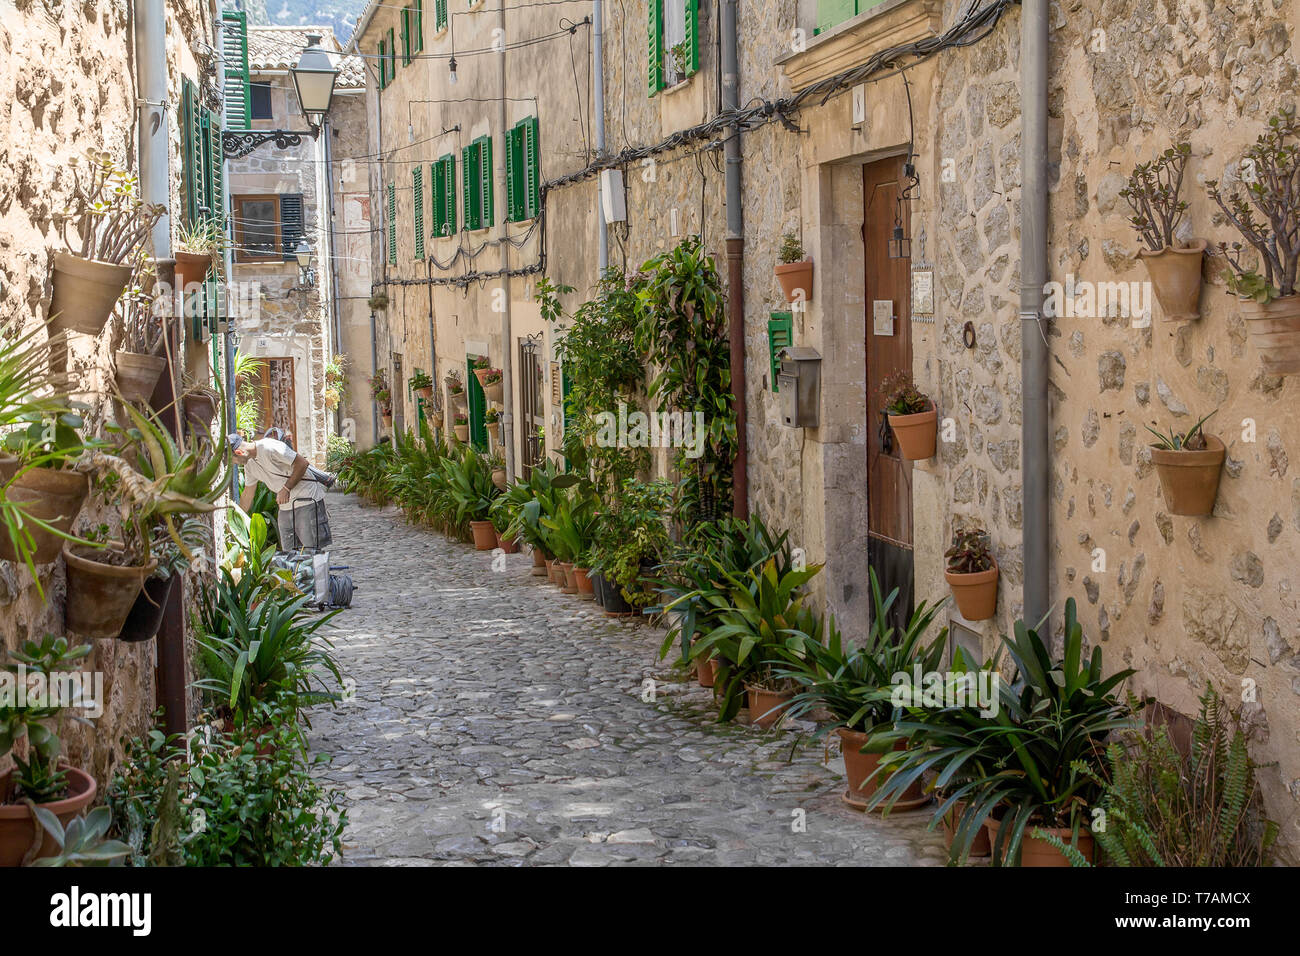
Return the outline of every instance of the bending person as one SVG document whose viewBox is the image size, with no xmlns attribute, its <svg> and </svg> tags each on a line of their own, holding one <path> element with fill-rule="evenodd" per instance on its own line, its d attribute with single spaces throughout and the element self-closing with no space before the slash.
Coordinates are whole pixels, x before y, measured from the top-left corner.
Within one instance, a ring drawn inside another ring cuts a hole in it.
<svg viewBox="0 0 1300 956">
<path fill-rule="evenodd" d="M 313 476 L 308 459 L 281 441 L 267 437 L 249 442 L 236 433 L 227 436 L 236 464 L 243 466 L 245 481 L 239 504 L 246 513 L 250 510 L 258 483 L 263 484 L 274 493 L 279 506 L 278 525 L 282 550 L 291 550 L 291 544 L 298 548 L 321 550 L 329 547 L 332 542 L 324 500 L 325 485 Z"/>
</svg>

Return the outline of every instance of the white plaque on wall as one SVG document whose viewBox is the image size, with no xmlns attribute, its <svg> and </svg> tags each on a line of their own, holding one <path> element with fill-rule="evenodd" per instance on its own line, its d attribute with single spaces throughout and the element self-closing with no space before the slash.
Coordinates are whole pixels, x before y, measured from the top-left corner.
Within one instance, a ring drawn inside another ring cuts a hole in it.
<svg viewBox="0 0 1300 956">
<path fill-rule="evenodd" d="M 912 269 L 911 311 L 914 316 L 932 316 L 934 312 L 934 278 L 933 269 L 928 266 Z"/>
<path fill-rule="evenodd" d="M 893 300 L 873 300 L 872 305 L 873 327 L 873 334 L 883 336 L 894 336 L 894 305 Z"/>
</svg>

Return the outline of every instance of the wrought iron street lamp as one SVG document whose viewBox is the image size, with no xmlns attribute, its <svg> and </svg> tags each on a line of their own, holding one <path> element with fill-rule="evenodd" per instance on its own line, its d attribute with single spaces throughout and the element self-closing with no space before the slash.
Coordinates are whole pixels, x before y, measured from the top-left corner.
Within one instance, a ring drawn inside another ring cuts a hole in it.
<svg viewBox="0 0 1300 956">
<path fill-rule="evenodd" d="M 301 144 L 306 135 L 315 140 L 319 135 L 324 118 L 330 107 L 339 70 L 328 51 L 321 47 L 321 35 L 309 34 L 307 38 L 308 44 L 295 67 L 289 71 L 301 109 L 309 127 L 307 131 L 285 130 L 226 130 L 221 133 L 224 157 L 232 159 L 247 156 L 260 146 L 272 141 L 278 149 L 285 149 Z"/>
</svg>

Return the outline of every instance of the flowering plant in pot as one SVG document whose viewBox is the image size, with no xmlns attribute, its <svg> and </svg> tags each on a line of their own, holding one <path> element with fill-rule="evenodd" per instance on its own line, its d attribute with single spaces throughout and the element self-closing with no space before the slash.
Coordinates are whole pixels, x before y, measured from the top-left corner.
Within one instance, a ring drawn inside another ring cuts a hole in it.
<svg viewBox="0 0 1300 956">
<path fill-rule="evenodd" d="M 967 621 L 977 621 L 992 618 L 996 611 L 999 570 L 992 552 L 990 536 L 983 528 L 975 527 L 954 531 L 952 545 L 945 553 L 946 564 L 945 579 L 952 590 L 959 611 Z"/>
<path fill-rule="evenodd" d="M 83 162 L 76 157 L 69 159 L 73 180 L 69 206 L 52 217 L 68 251 L 55 254 L 53 288 L 49 310 L 51 331 L 72 330 L 98 336 L 143 258 L 151 229 L 166 209 L 162 206 L 144 203 L 137 194 L 137 178 L 116 164 L 109 153 L 91 149 Z"/>
<path fill-rule="evenodd" d="M 433 386 L 433 379 L 429 374 L 419 369 L 417 369 L 413 375 L 408 379 L 408 387 L 418 396 L 423 399 L 428 399 L 432 398 Z"/>
<path fill-rule="evenodd" d="M 475 369 L 475 374 L 483 389 L 485 397 L 488 401 L 499 403 L 503 401 L 503 372 L 500 368 L 482 367 Z"/>
<path fill-rule="evenodd" d="M 945 602 L 933 604 L 920 603 L 901 632 L 891 624 L 891 611 L 901 595 L 897 587 L 884 597 L 874 569 L 869 569 L 872 602 L 871 625 L 865 641 L 858 647 L 844 642 L 833 618 L 829 621 L 825 643 L 815 639 L 805 644 L 802 657 L 793 657 L 777 671 L 799 688 L 786 711 L 792 718 L 827 711 L 832 719 L 817 730 L 816 737 L 834 731 L 839 735 L 848 785 L 844 801 L 861 809 L 880 783 L 873 775 L 885 751 L 906 749 L 906 738 L 880 739 L 881 731 L 893 731 L 894 720 L 902 714 L 894 695 L 896 675 L 937 672 L 946 648 L 947 628 L 942 626 L 932 639 L 925 638 Z M 898 802 L 900 809 L 926 802 L 919 781 L 911 781 Z"/>
<path fill-rule="evenodd" d="M 462 410 L 467 408 L 467 395 L 458 370 L 453 369 L 448 372 L 444 379 L 451 406 Z"/>
<path fill-rule="evenodd" d="M 461 443 L 467 443 L 469 438 L 469 423 L 466 414 L 462 412 L 456 412 L 453 417 L 453 432 L 457 441 Z"/>
<path fill-rule="evenodd" d="M 793 303 L 799 301 L 807 302 L 811 300 L 813 291 L 813 261 L 805 255 L 805 251 L 798 237 L 793 233 L 785 233 L 778 254 L 779 262 L 774 270 L 787 301 Z"/>
<path fill-rule="evenodd" d="M 1293 109 L 1285 109 L 1271 117 L 1266 129 L 1245 153 L 1244 161 L 1254 167 L 1252 182 L 1235 185 L 1230 192 L 1221 191 L 1217 181 L 1207 181 L 1208 194 L 1255 252 L 1257 262 L 1253 266 L 1241 260 L 1244 248 L 1240 242 L 1218 244 L 1228 266 L 1224 274 L 1230 293 L 1238 296 L 1242 313 L 1267 373 L 1277 375 L 1300 372 L 1300 290 L 1296 289 L 1300 262 L 1300 142 L 1300 128 Z"/>
<path fill-rule="evenodd" d="M 17 866 L 57 854 L 58 844 L 42 825 L 36 810 L 46 809 L 65 825 L 92 802 L 96 793 L 95 778 L 63 761 L 60 734 L 67 717 L 92 727 L 86 717 L 64 713 L 71 708 L 90 707 L 97 703 L 81 697 L 81 681 L 72 670 L 91 653 L 91 645 L 70 646 L 66 638 L 47 635 L 41 642 L 26 640 L 5 665 L 6 680 L 0 682 L 0 759 L 12 754 L 14 767 L 0 775 L 0 866 Z M 20 741 L 25 742 L 26 757 L 14 751 Z"/>
<path fill-rule="evenodd" d="M 935 773 L 945 796 L 936 809 L 931 824 L 936 826 L 959 806 L 950 854 L 953 863 L 965 860 L 982 827 L 990 834 L 993 865 L 1066 866 L 1069 860 L 1046 839 L 1054 836 L 1086 857 L 1092 857 L 1091 811 L 1102 794 L 1094 773 L 1104 765 L 1106 741 L 1112 733 L 1136 727 L 1134 712 L 1146 702 L 1124 702 L 1115 691 L 1135 671 L 1128 669 L 1103 677 L 1102 647 L 1096 646 L 1088 658 L 1073 597 L 1065 605 L 1062 658 L 1054 660 L 1046 637 L 1017 620 L 1013 635 L 1001 638 L 1013 673 L 1010 680 L 999 679 L 992 707 L 962 696 L 926 705 L 912 696 L 892 732 L 911 740 L 908 750 L 885 753 L 876 774 L 886 776 L 869 805 L 887 807 L 925 773 Z"/>
<path fill-rule="evenodd" d="M 204 282 L 212 268 L 220 263 L 227 241 L 219 221 L 214 217 L 201 217 L 189 223 L 182 222 L 178 229 L 173 255 L 176 261 L 175 270 L 176 287 L 182 291 L 193 284 L 200 284 Z"/>
<path fill-rule="evenodd" d="M 1191 321 L 1198 318 L 1202 263 L 1207 243 L 1202 238 L 1181 242 L 1176 233 L 1189 204 L 1180 197 L 1187 161 L 1191 153 L 1190 143 L 1182 142 L 1167 149 L 1151 162 L 1138 164 L 1119 195 L 1126 200 L 1133 212 L 1129 221 L 1147 247 L 1138 251 L 1138 256 L 1146 265 L 1154 291 L 1168 321 Z"/>
<path fill-rule="evenodd" d="M 905 460 L 923 460 L 934 456 L 937 444 L 937 411 L 932 400 L 917 388 L 908 372 L 901 369 L 884 379 L 878 390 L 883 400 L 883 409 L 887 416 L 889 426 L 898 442 L 901 457 Z"/>
<path fill-rule="evenodd" d="M 1151 447 L 1151 459 L 1156 468 L 1164 497 L 1171 513 L 1181 515 L 1208 515 L 1213 512 L 1223 464 L 1226 456 L 1226 448 L 1221 440 L 1204 432 L 1203 425 L 1213 414 L 1213 410 L 1184 432 L 1169 431 L 1164 434 L 1147 424 L 1147 429 L 1157 440 Z"/>
</svg>

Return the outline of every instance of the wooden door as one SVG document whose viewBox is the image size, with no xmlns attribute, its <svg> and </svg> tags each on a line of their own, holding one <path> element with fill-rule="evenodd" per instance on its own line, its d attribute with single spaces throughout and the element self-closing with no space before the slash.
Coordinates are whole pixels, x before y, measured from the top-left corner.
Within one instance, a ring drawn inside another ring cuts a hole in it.
<svg viewBox="0 0 1300 956">
<path fill-rule="evenodd" d="M 902 156 L 864 165 L 864 228 L 867 443 L 868 547 L 869 564 L 876 572 L 885 596 L 896 587 L 901 591 L 895 605 L 894 626 L 904 626 L 913 606 L 911 463 L 903 460 L 883 418 L 884 397 L 877 392 L 883 380 L 901 370 L 912 373 L 912 347 L 910 327 L 910 258 L 889 258 L 888 244 L 897 218 L 908 235 L 910 212 L 905 202 L 900 210 L 898 199 L 902 187 L 903 161 Z"/>
<path fill-rule="evenodd" d="M 299 440 L 296 431 L 296 401 L 294 385 L 294 362 L 293 357 L 259 358 L 258 376 L 259 436 L 272 427 L 279 428 L 285 435 L 292 435 L 295 443 Z"/>
</svg>

